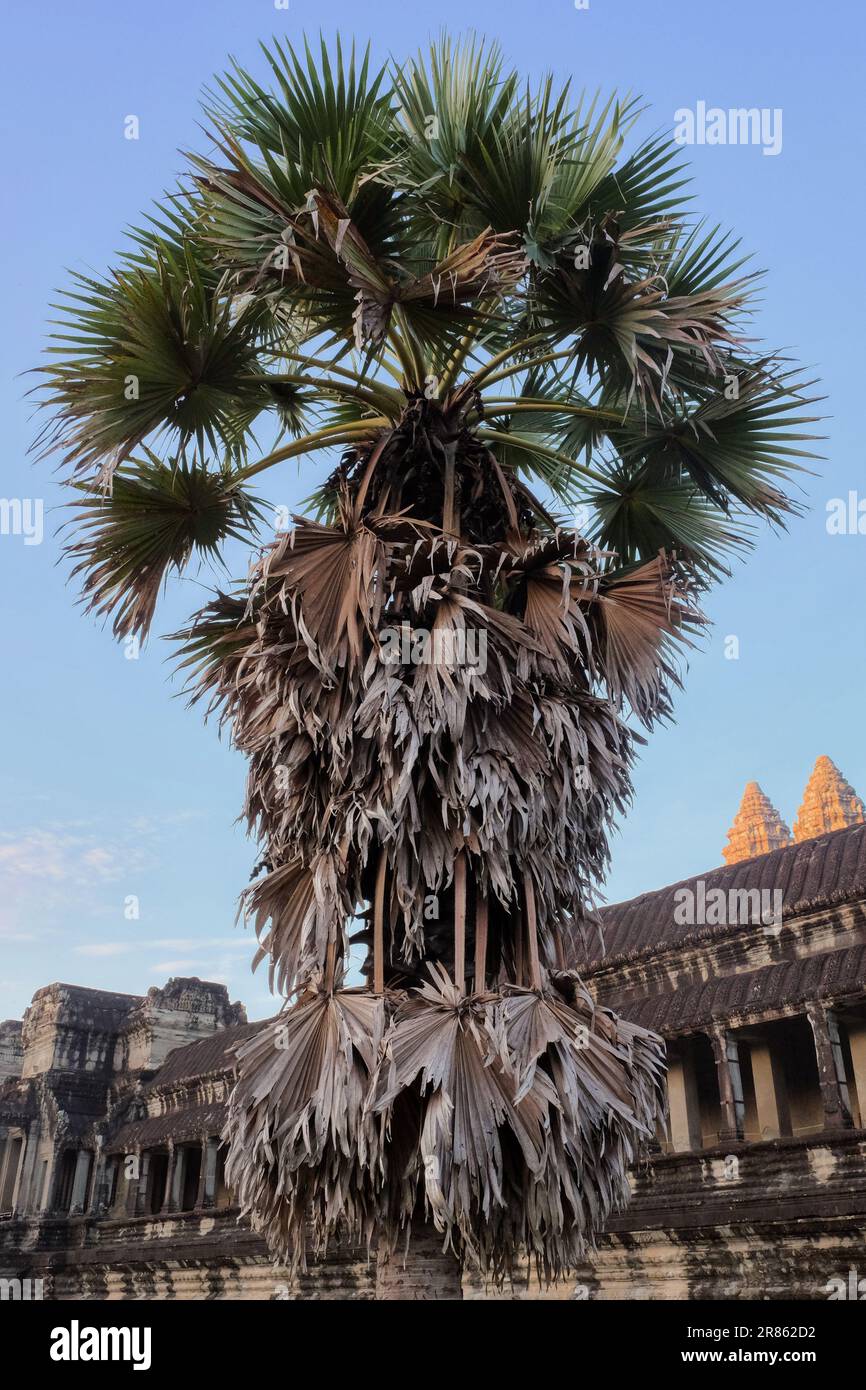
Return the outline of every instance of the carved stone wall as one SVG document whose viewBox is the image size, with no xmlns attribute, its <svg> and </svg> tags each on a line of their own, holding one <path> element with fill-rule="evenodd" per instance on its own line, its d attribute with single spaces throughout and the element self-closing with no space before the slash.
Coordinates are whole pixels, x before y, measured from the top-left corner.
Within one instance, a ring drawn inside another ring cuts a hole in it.
<svg viewBox="0 0 866 1390">
<path fill-rule="evenodd" d="M 787 845 L 791 840 L 791 832 L 757 782 L 753 781 L 747 784 L 738 812 L 728 833 L 729 843 L 723 848 L 723 856 L 727 865 L 743 861 Z"/>
<path fill-rule="evenodd" d="M 23 1063 L 22 1024 L 21 1020 L 7 1020 L 0 1023 L 0 1083 L 10 1077 L 20 1077 Z"/>
</svg>

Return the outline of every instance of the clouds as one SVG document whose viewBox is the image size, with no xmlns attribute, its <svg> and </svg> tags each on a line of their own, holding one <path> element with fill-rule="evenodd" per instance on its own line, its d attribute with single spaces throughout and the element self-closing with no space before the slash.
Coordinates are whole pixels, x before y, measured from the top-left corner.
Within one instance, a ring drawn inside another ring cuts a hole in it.
<svg viewBox="0 0 866 1390">
<path fill-rule="evenodd" d="M 122 973 L 140 993 L 151 984 L 163 984 L 169 977 L 191 975 L 226 986 L 232 994 L 239 991 L 246 994 L 250 981 L 250 958 L 258 943 L 249 932 L 232 936 L 170 937 L 150 938 L 138 928 L 135 936 L 127 940 L 91 941 L 78 943 L 72 949 L 74 955 L 92 960 L 103 960 L 118 957 L 129 958 Z M 276 1005 L 272 999 L 269 1006 L 258 1011 L 273 1013 Z M 160 958 L 164 952 L 184 953 Z"/>
<path fill-rule="evenodd" d="M 103 958 L 122 955 L 135 949 L 131 943 L 109 942 L 93 942 L 77 945 L 73 949 L 76 954 L 97 958 Z"/>
<path fill-rule="evenodd" d="M 29 879 L 75 887 L 91 887 L 95 884 L 117 881 L 127 875 L 154 867 L 163 841 L 181 826 L 199 818 L 200 813 L 194 810 L 176 810 L 159 817 L 139 815 L 109 822 L 98 819 L 51 821 L 23 828 L 0 830 L 0 881 L 19 882 Z"/>
<path fill-rule="evenodd" d="M 16 829 L 0 829 L 0 938 L 10 941 L 25 931 L 30 939 L 50 936 L 58 926 L 67 926 L 71 915 L 80 920 L 102 919 L 122 908 L 125 895 L 136 887 L 144 876 L 159 868 L 166 841 L 177 833 L 177 827 L 197 814 L 179 810 L 161 818 L 136 815 L 123 820 L 102 818 L 50 820 Z"/>
<path fill-rule="evenodd" d="M 239 934 L 234 937 L 217 936 L 213 937 L 158 938 L 148 939 L 145 935 L 135 940 L 86 943 L 76 945 L 73 949 L 76 954 L 88 956 L 107 956 L 128 954 L 150 950 L 175 950 L 189 953 L 216 948 L 225 951 L 238 952 L 251 952 L 257 944 L 252 936 Z"/>
<path fill-rule="evenodd" d="M 58 979 L 139 994 L 173 976 L 193 975 L 226 986 L 232 998 L 248 996 L 255 982 L 249 966 L 257 944 L 252 931 L 231 928 L 238 878 L 224 856 L 214 862 L 206 813 L 181 809 L 160 814 L 92 814 L 87 818 L 55 818 L 36 816 L 18 829 L 6 824 L 0 831 L 0 976 L 9 979 L 15 969 L 19 1013 L 37 987 Z M 256 1012 L 274 1013 L 275 1004 Z M 256 976 L 258 992 L 266 981 Z"/>
<path fill-rule="evenodd" d="M 123 874 L 130 847 L 103 842 L 93 832 L 85 833 L 74 825 L 68 826 L 51 825 L 16 831 L 0 831 L 0 882 L 20 890 L 23 881 L 34 879 L 42 883 L 81 887 L 117 879 Z"/>
</svg>

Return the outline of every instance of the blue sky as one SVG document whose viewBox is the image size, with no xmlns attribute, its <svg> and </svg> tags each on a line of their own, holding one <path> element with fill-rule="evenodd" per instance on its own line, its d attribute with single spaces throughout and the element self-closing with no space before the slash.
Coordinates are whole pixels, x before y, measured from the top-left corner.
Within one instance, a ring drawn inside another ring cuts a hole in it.
<svg viewBox="0 0 866 1390">
<path fill-rule="evenodd" d="M 702 146 L 691 150 L 696 212 L 735 228 L 768 275 L 756 331 L 773 347 L 788 347 L 819 373 L 827 396 L 827 462 L 803 486 L 810 511 L 783 536 L 761 533 L 757 550 L 706 605 L 714 627 L 691 661 L 675 724 L 655 733 L 637 768 L 635 806 L 615 833 L 608 897 L 625 898 L 715 865 L 746 780 L 757 778 L 790 824 L 815 757 L 828 752 L 862 795 L 866 792 L 866 747 L 863 739 L 865 535 L 827 535 L 826 502 L 854 490 L 866 498 L 862 441 L 864 281 L 856 242 L 864 219 L 862 90 L 863 18 L 860 6 L 771 0 L 696 5 L 685 0 L 594 0 L 581 12 L 568 0 L 529 5 L 443 0 L 434 8 L 387 0 L 366 7 L 335 0 L 292 0 L 287 11 L 266 0 L 152 0 L 145 6 L 90 0 L 85 6 L 44 0 L 6 10 L 2 106 L 7 245 L 2 361 L 4 497 L 43 499 L 47 515 L 43 544 L 26 546 L 22 535 L 0 535 L 0 593 L 3 597 L 2 756 L 0 760 L 0 1017 L 19 1016 L 36 988 L 54 979 L 138 993 L 176 973 L 223 980 L 256 1018 L 272 1011 L 265 975 L 249 973 L 250 941 L 234 923 L 236 899 L 254 861 L 254 850 L 235 821 L 242 799 L 244 764 L 184 703 L 170 679 L 166 644 L 152 640 L 135 661 L 76 606 L 54 538 L 59 491 L 47 465 L 35 468 L 26 455 L 35 430 L 23 372 L 39 360 L 53 290 L 64 281 L 64 267 L 103 271 L 121 242 L 123 228 L 174 182 L 183 165 L 178 150 L 200 146 L 198 95 L 231 54 L 262 75 L 258 40 L 319 31 L 371 40 L 377 57 L 406 54 L 444 27 L 456 33 L 471 27 L 502 42 L 507 56 L 530 75 L 550 68 L 582 87 L 637 91 L 650 105 L 639 130 L 673 129 L 676 110 L 697 105 L 782 109 L 783 149 L 770 157 L 754 146 Z M 208 574 L 172 586 L 157 628 L 170 632 L 198 605 Z M 311 491 L 323 465 L 301 475 L 290 464 L 266 492 L 271 502 L 295 505 Z M 140 140 L 124 139 L 124 118 L 139 116 Z M 739 660 L 724 658 L 728 635 L 739 638 Z"/>
</svg>

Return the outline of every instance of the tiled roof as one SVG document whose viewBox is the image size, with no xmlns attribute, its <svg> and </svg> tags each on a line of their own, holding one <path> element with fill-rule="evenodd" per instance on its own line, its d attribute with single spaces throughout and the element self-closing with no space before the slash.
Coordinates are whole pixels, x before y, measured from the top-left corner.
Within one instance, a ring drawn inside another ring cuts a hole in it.
<svg viewBox="0 0 866 1390">
<path fill-rule="evenodd" d="M 233 1068 L 233 1058 L 230 1050 L 236 1043 L 253 1034 L 265 1025 L 266 1019 L 255 1023 L 234 1025 L 220 1030 L 209 1037 L 173 1050 L 152 1080 L 151 1085 L 157 1087 L 198 1076 Z"/>
<path fill-rule="evenodd" d="M 784 847 L 749 860 L 711 870 L 653 892 L 646 893 L 627 902 L 608 906 L 599 912 L 605 948 L 598 947 L 588 963 L 594 966 L 617 958 L 642 955 L 655 949 L 674 947 L 697 935 L 705 937 L 730 930 L 727 925 L 697 927 L 675 921 L 676 893 L 684 887 L 693 891 L 702 879 L 707 890 L 782 890 L 783 915 L 810 911 L 866 896 L 866 825 L 857 825 Z M 590 929 L 587 933 L 590 950 L 596 945 L 597 935 Z"/>
<path fill-rule="evenodd" d="M 669 1035 L 707 1026 L 715 1019 L 726 1020 L 734 1016 L 768 1013 L 813 1000 L 844 999 L 846 995 L 862 995 L 866 981 L 866 946 L 862 944 L 827 953 L 766 966 L 754 971 L 730 975 L 619 1005 L 617 1011 L 641 1026 Z"/>
<path fill-rule="evenodd" d="M 139 1148 L 152 1148 L 166 1143 L 169 1138 L 177 1143 L 197 1140 L 204 1136 L 216 1136 L 220 1134 L 225 1124 L 227 1106 L 223 1102 L 173 1111 L 125 1124 L 106 1146 L 106 1153 L 127 1153 Z"/>
</svg>

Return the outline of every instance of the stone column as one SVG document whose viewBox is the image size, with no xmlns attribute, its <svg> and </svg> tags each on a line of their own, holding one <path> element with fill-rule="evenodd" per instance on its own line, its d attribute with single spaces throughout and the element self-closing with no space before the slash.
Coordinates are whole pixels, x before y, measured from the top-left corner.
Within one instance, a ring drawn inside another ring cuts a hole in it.
<svg viewBox="0 0 866 1390">
<path fill-rule="evenodd" d="M 817 1002 L 807 1003 L 806 1011 L 815 1041 L 818 1070 L 824 1113 L 824 1129 L 850 1128 L 852 1124 L 850 1103 L 842 1053 L 839 1039 L 838 1024 L 832 1010 Z"/>
<path fill-rule="evenodd" d="M 48 1210 L 50 1197 L 52 1177 L 53 1154 L 49 1154 L 41 1160 L 35 1180 L 33 1207 L 34 1212 L 41 1213 Z"/>
<path fill-rule="evenodd" d="M 93 1195 L 91 1202 L 91 1211 L 95 1214 L 106 1214 L 110 1208 L 110 1199 L 113 1173 L 118 1161 L 116 1157 L 107 1155 L 101 1149 L 97 1157 L 97 1167 Z"/>
<path fill-rule="evenodd" d="M 170 1212 L 179 1210 L 181 1186 L 183 1179 L 183 1149 L 176 1149 L 173 1140 L 168 1140 L 168 1164 L 165 1191 L 161 1210 Z"/>
<path fill-rule="evenodd" d="M 859 1128 L 866 1128 L 866 1019 L 852 1018 L 846 1020 L 846 1029 L 850 1046 L 854 1080 L 859 1112 Z"/>
<path fill-rule="evenodd" d="M 710 1030 L 709 1036 L 715 1060 L 720 1098 L 721 1118 L 720 1143 L 742 1142 L 744 1136 L 745 1120 L 745 1109 L 737 1038 L 719 1025 Z"/>
<path fill-rule="evenodd" d="M 94 1165 L 94 1171 L 88 1211 L 92 1214 L 98 1214 L 105 1204 L 106 1193 L 105 1184 L 106 1162 L 102 1139 L 98 1137 Z"/>
<path fill-rule="evenodd" d="M 60 1143 L 55 1142 L 52 1149 L 47 1192 L 46 1209 L 53 1212 L 58 1210 L 61 1192 L 63 1167 L 63 1161 L 62 1156 L 64 1151 Z"/>
<path fill-rule="evenodd" d="M 194 1207 L 198 1210 L 204 1203 L 207 1151 L 208 1139 L 204 1135 L 201 1140 L 201 1152 L 199 1173 L 197 1189 Z"/>
<path fill-rule="evenodd" d="M 150 1160 L 150 1152 L 146 1151 L 140 1155 L 140 1164 L 139 1177 L 135 1197 L 134 1208 L 136 1216 L 145 1214 Z"/>
<path fill-rule="evenodd" d="M 217 1159 L 219 1143 L 218 1138 L 212 1138 L 208 1137 L 205 1141 L 202 1170 L 204 1179 L 204 1183 L 201 1204 L 206 1207 L 214 1206 L 216 1199 L 216 1189 Z"/>
<path fill-rule="evenodd" d="M 171 1210 L 176 1211 L 181 1210 L 183 1202 L 183 1192 L 186 1178 L 188 1155 L 188 1151 L 185 1147 L 175 1148 L 175 1165 L 174 1182 L 172 1191 Z"/>
<path fill-rule="evenodd" d="M 79 1150 L 76 1157 L 76 1164 L 70 1206 L 70 1215 L 80 1214 L 84 1211 L 87 1195 L 87 1189 L 91 1166 L 91 1153 L 86 1150 Z"/>
<path fill-rule="evenodd" d="M 19 1132 L 8 1136 L 2 1176 L 0 1176 L 0 1210 L 10 1212 L 14 1210 L 20 1174 L 27 1138 Z"/>
<path fill-rule="evenodd" d="M 686 1046 L 669 1059 L 667 1079 L 668 1102 L 672 1148 L 676 1151 L 699 1151 L 702 1147 L 702 1139 L 698 1095 L 692 1059 Z"/>
<path fill-rule="evenodd" d="M 14 1211 L 22 1213 L 27 1212 L 33 1205 L 33 1187 L 38 1147 L 36 1135 L 30 1134 L 25 1137 L 25 1150 L 20 1170 L 17 1190 L 13 1202 Z"/>
<path fill-rule="evenodd" d="M 791 1135 L 791 1127 L 786 1084 L 783 1069 L 775 1050 L 766 1039 L 756 1038 L 750 1045 L 750 1057 L 752 1069 L 759 1135 L 761 1140 L 766 1140 Z"/>
<path fill-rule="evenodd" d="M 14 1136 L 8 1135 L 4 1137 L 0 1151 L 0 1212 L 5 1210 L 4 1196 L 7 1186 L 7 1171 L 12 1160 L 12 1156 L 15 1151 Z"/>
</svg>

